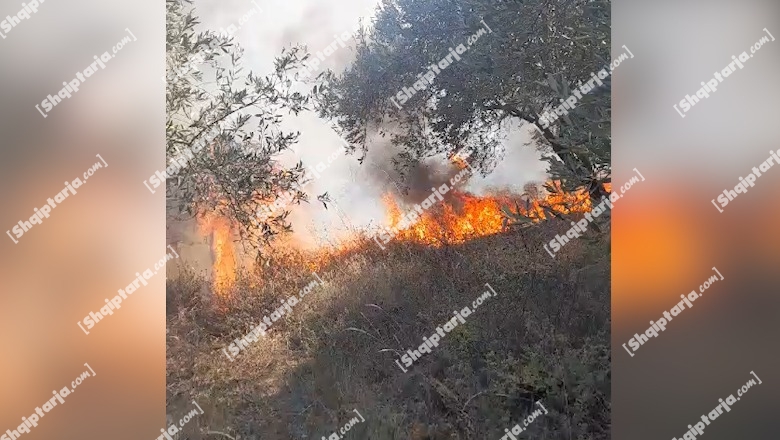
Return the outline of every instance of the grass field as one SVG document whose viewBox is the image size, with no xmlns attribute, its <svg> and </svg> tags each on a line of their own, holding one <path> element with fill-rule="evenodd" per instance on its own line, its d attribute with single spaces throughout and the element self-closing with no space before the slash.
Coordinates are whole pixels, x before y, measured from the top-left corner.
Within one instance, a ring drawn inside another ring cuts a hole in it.
<svg viewBox="0 0 780 440">
<path fill-rule="evenodd" d="M 460 245 L 436 247 L 392 241 L 384 251 L 366 239 L 347 252 L 322 257 L 312 264 L 309 255 L 290 251 L 260 273 L 240 273 L 231 298 L 223 300 L 207 294 L 209 282 L 188 271 L 167 282 L 167 397 L 169 418 L 177 419 L 197 400 L 206 413 L 186 426 L 179 438 L 325 439 L 355 416 L 355 408 L 366 418 L 344 435 L 344 439 L 498 439 L 537 408 L 537 400 L 550 412 L 532 422 L 518 438 L 575 440 L 608 439 L 610 428 L 610 252 L 607 241 L 580 239 L 569 243 L 552 259 L 541 245 L 569 226 L 557 219 L 522 232 L 515 231 L 479 238 Z M 284 299 L 312 281 L 313 268 L 326 283 L 302 299 L 288 315 L 273 324 L 267 336 L 258 340 L 231 362 L 221 350 L 244 335 Z M 404 373 L 395 362 L 405 350 L 415 348 L 440 325 L 484 292 L 486 282 L 499 294 L 487 301 Z"/>
</svg>

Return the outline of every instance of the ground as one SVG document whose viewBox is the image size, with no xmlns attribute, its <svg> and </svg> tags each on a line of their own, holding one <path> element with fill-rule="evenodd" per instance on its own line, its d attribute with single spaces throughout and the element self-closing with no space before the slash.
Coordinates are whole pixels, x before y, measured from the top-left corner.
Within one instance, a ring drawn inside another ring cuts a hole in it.
<svg viewBox="0 0 780 440">
<path fill-rule="evenodd" d="M 325 439 L 355 416 L 355 408 L 366 418 L 344 435 L 344 439 L 498 439 L 538 408 L 537 400 L 550 412 L 534 420 L 518 438 L 576 440 L 609 439 L 610 426 L 610 245 L 601 238 L 582 238 L 565 245 L 554 260 L 541 246 L 552 237 L 568 229 L 568 223 L 554 220 L 527 230 L 516 230 L 455 245 L 438 247 L 392 241 L 385 251 L 366 239 L 348 251 L 313 264 L 302 255 L 291 255 L 281 264 L 240 276 L 230 300 L 220 301 L 200 294 L 209 284 L 189 271 L 168 282 L 168 340 L 168 413 L 175 420 L 188 410 L 194 398 L 206 412 L 186 426 L 179 438 L 302 439 Z M 274 323 L 269 333 L 230 362 L 222 350 L 259 323 L 267 311 L 311 281 L 313 267 L 327 284 L 305 297 L 288 316 Z M 485 291 L 486 282 L 499 294 L 487 301 L 404 373 L 395 362 L 408 349 L 416 348 L 457 310 L 469 305 Z"/>
</svg>

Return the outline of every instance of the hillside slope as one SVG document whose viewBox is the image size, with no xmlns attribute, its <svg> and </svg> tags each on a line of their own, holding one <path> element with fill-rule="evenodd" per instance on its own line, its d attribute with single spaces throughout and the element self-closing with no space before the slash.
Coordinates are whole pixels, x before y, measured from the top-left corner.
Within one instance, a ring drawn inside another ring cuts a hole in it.
<svg viewBox="0 0 780 440">
<path fill-rule="evenodd" d="M 371 241 L 316 268 L 326 285 L 315 287 L 289 314 L 271 325 L 269 332 L 230 361 L 222 349 L 245 334 L 282 301 L 313 281 L 312 265 L 301 258 L 266 269 L 262 275 L 241 275 L 232 300 L 211 302 L 199 294 L 209 282 L 187 272 L 168 282 L 168 413 L 175 417 L 195 398 L 207 413 L 186 427 L 181 438 L 219 438 L 226 434 L 241 439 L 325 439 L 355 416 L 355 408 L 366 418 L 343 436 L 347 439 L 498 439 L 542 404 L 548 412 L 532 422 L 518 438 L 575 440 L 609 438 L 610 408 L 610 314 L 609 244 L 581 239 L 567 244 L 553 260 L 542 248 L 543 241 L 568 228 L 564 222 L 550 221 L 528 232 L 515 231 L 474 240 L 458 246 L 431 247 L 393 241 L 384 252 Z M 443 338 L 404 373 L 396 362 L 407 350 L 418 348 L 422 340 L 485 292 L 485 282 L 497 292 Z M 203 436 L 209 430 L 221 433 Z"/>
</svg>

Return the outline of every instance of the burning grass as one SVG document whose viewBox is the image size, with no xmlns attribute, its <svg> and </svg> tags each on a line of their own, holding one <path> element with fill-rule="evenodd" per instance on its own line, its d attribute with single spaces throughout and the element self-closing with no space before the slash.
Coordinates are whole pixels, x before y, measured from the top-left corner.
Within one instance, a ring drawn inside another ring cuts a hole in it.
<svg viewBox="0 0 780 440">
<path fill-rule="evenodd" d="M 434 246 L 460 244 L 478 238 L 500 233 L 507 230 L 503 208 L 512 207 L 519 213 L 537 222 L 549 219 L 548 212 L 567 214 L 585 213 L 591 210 L 591 202 L 587 192 L 565 193 L 557 182 L 550 182 L 547 186 L 554 191 L 539 198 L 525 200 L 514 194 L 506 194 L 480 197 L 458 190 L 452 190 L 446 200 L 425 211 L 413 225 L 399 231 L 394 240 L 411 242 Z M 224 218 L 212 213 L 201 213 L 198 217 L 199 233 L 206 238 L 210 247 L 212 259 L 212 291 L 225 298 L 235 286 L 238 256 L 234 248 L 234 233 L 230 223 Z M 338 243 L 334 246 L 324 247 L 311 252 L 302 251 L 280 237 L 272 249 L 272 260 L 303 263 L 312 271 L 318 270 L 337 258 L 361 246 L 361 234 L 371 233 L 367 231 L 355 231 L 351 238 Z M 390 192 L 382 197 L 387 210 L 387 223 L 393 230 L 401 223 L 403 216 L 412 207 L 402 205 Z M 259 270 L 264 271 L 271 266 L 270 261 Z"/>
<path fill-rule="evenodd" d="M 577 239 L 552 259 L 541 249 L 544 240 L 568 228 L 568 223 L 552 219 L 532 231 L 493 233 L 460 244 L 433 246 L 402 240 L 391 243 L 384 252 L 367 238 L 356 238 L 354 244 L 324 252 L 317 260 L 294 248 L 275 256 L 276 260 L 256 274 L 237 273 L 231 296 L 202 295 L 210 283 L 189 272 L 168 282 L 168 400 L 173 414 L 195 396 L 207 411 L 200 428 L 223 432 L 237 438 L 321 438 L 341 427 L 355 407 L 367 418 L 353 429 L 350 438 L 391 439 L 497 439 L 504 435 L 503 428 L 524 418 L 539 399 L 551 412 L 529 426 L 529 438 L 605 440 L 609 435 L 609 359 L 609 246 Z M 396 353 L 414 345 L 443 319 L 470 302 L 486 281 L 500 293 L 405 375 L 395 366 Z M 288 318 L 274 324 L 272 331 L 231 363 L 220 350 L 242 335 L 271 309 L 311 280 L 312 264 L 328 285 L 305 298 Z"/>
<path fill-rule="evenodd" d="M 506 229 L 502 207 L 513 206 L 519 213 L 536 221 L 546 220 L 548 216 L 543 208 L 562 214 L 581 213 L 591 211 L 590 199 L 585 191 L 570 194 L 563 192 L 558 184 L 550 183 L 558 191 L 542 198 L 526 201 L 515 195 L 485 196 L 481 197 L 457 190 L 453 190 L 446 203 L 441 203 L 424 213 L 416 223 L 400 231 L 397 235 L 397 239 L 432 245 L 453 244 L 462 243 L 475 238 L 496 234 Z M 402 221 L 403 213 L 411 208 L 402 209 L 400 205 L 389 192 L 382 199 L 387 208 L 390 227 L 395 229 Z"/>
</svg>

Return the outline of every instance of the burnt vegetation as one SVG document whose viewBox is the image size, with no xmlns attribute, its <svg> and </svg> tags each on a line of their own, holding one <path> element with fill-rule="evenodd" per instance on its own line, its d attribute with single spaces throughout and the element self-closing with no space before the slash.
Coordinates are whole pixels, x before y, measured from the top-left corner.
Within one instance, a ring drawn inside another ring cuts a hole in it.
<svg viewBox="0 0 780 440">
<path fill-rule="evenodd" d="M 257 210 L 289 190 L 294 193 L 292 204 L 308 201 L 309 195 L 295 188 L 307 178 L 301 164 L 285 168 L 277 157 L 297 143 L 299 134 L 282 129 L 283 116 L 311 110 L 333 123 L 358 158 L 367 153 L 369 136 L 386 136 L 395 153 L 389 173 L 397 173 L 413 189 L 415 172 L 426 159 L 468 148 L 470 165 L 487 174 L 501 158 L 500 132 L 512 124 L 530 124 L 534 129 L 532 143 L 550 164 L 548 192 L 582 193 L 595 202 L 608 192 L 610 177 L 610 82 L 582 98 L 576 108 L 547 127 L 539 125 L 540 115 L 558 105 L 576 85 L 609 63 L 610 2 L 597 1 L 398 0 L 379 11 L 374 22 L 356 37 L 356 58 L 343 72 L 325 72 L 316 78 L 298 82 L 294 74 L 310 56 L 303 48 L 286 49 L 276 60 L 273 72 L 263 77 L 241 68 L 242 51 L 232 39 L 209 32 L 195 32 L 198 18 L 189 0 L 167 0 L 167 60 L 169 73 L 167 95 L 167 151 L 170 158 L 208 136 L 207 144 L 166 186 L 169 218 L 176 221 L 206 214 L 226 219 L 239 243 L 255 250 L 258 264 L 236 270 L 234 283 L 226 294 L 215 294 L 211 279 L 187 269 L 167 281 L 167 412 L 176 417 L 196 399 L 206 412 L 185 427 L 179 438 L 296 439 L 329 437 L 360 411 L 367 421 L 354 425 L 344 439 L 498 439 L 537 408 L 539 400 L 550 412 L 534 420 L 520 439 L 601 440 L 610 436 L 610 256 L 608 215 L 551 258 L 542 245 L 567 230 L 582 213 L 550 212 L 544 221 L 530 222 L 517 205 L 503 207 L 504 225 L 499 233 L 437 245 L 396 238 L 381 250 L 365 230 L 355 230 L 351 243 L 312 251 L 276 245 L 277 238 L 292 231 L 287 209 L 258 220 Z M 405 373 L 394 362 L 483 292 L 487 282 L 498 292 Z M 222 350 L 249 331 L 284 300 L 311 281 L 314 270 L 325 281 L 272 327 L 267 335 L 229 361 Z M 420 74 L 485 25 L 492 29 L 399 109 L 389 99 L 418 80 Z M 526 200 L 545 197 L 537 186 L 527 186 Z M 200 71 L 185 67 L 202 59 Z M 328 195 L 317 199 L 327 207 Z"/>
</svg>

